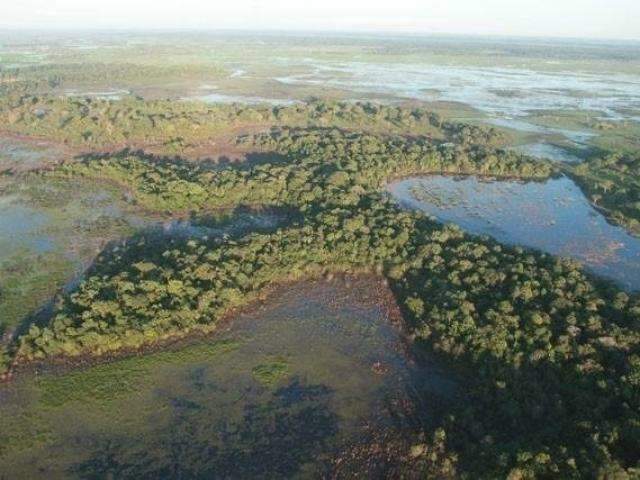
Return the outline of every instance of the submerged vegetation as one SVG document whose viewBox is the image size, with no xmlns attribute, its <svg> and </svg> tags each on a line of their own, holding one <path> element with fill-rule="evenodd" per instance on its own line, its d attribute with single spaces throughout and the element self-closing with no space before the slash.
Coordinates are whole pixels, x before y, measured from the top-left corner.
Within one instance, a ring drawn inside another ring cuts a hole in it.
<svg viewBox="0 0 640 480">
<path fill-rule="evenodd" d="M 59 253 L 48 252 L 34 257 L 24 252 L 18 252 L 0 263 L 0 326 L 0 336 L 6 333 L 7 329 L 18 326 L 16 324 L 44 305 L 72 273 L 73 268 L 66 259 L 60 257 Z M 45 263 L 47 268 L 42 268 Z"/>
<path fill-rule="evenodd" d="M 81 179 L 74 180 L 46 178 L 33 175 L 8 183 L 3 190 L 5 204 L 0 207 L 0 331 L 8 336 L 27 324 L 41 310 L 46 310 L 50 299 L 76 276 L 80 274 L 109 240 L 130 235 L 136 230 L 132 226 L 141 224 L 144 219 L 126 210 L 128 205 L 118 199 L 120 192 L 106 185 L 99 186 Z"/>
<path fill-rule="evenodd" d="M 402 211 L 382 190 L 390 178 L 423 173 L 475 174 L 543 180 L 556 172 L 554 165 L 460 138 L 447 145 L 423 137 L 409 138 L 349 132 L 330 128 L 277 128 L 268 133 L 240 137 L 238 141 L 250 149 L 280 154 L 255 165 L 223 166 L 204 163 L 196 165 L 129 152 L 71 162 L 39 175 L 59 179 L 80 177 L 110 181 L 123 186 L 137 204 L 147 209 L 199 213 L 245 205 L 278 206 L 304 214 L 272 233 L 254 233 L 238 238 L 166 237 L 144 232 L 103 251 L 76 290 L 57 298 L 49 324 L 31 327 L 12 351 L 16 363 L 61 356 L 102 355 L 194 333 L 214 331 L 233 309 L 248 304 L 275 282 L 337 272 L 371 272 L 385 276 L 405 314 L 406 327 L 416 343 L 465 376 L 465 391 L 425 433 L 435 444 L 413 448 L 423 471 L 474 478 L 553 476 L 576 478 L 593 475 L 635 475 L 640 464 L 640 299 L 587 274 L 575 262 L 516 247 L 505 247 L 486 237 L 471 237 L 454 226 L 443 226 L 418 213 Z M 286 374 L 287 364 L 278 359 L 255 367 L 253 375 L 267 386 Z"/>
<path fill-rule="evenodd" d="M 289 375 L 289 364 L 285 358 L 275 358 L 270 361 L 256 366 L 252 371 L 254 378 L 265 386 L 273 386 Z"/>
</svg>

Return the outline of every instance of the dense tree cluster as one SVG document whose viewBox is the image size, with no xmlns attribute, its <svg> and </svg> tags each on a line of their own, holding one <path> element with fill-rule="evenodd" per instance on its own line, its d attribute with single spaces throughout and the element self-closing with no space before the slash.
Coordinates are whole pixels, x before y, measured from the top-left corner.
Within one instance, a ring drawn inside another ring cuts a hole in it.
<svg viewBox="0 0 640 480">
<path fill-rule="evenodd" d="M 456 227 L 439 225 L 421 214 L 402 210 L 380 190 L 387 178 L 416 173 L 443 172 L 544 178 L 553 173 L 553 167 L 514 154 L 475 145 L 438 145 L 426 140 L 347 133 L 333 129 L 276 129 L 272 133 L 239 139 L 253 147 L 280 154 L 271 161 L 236 167 L 194 166 L 128 154 L 64 165 L 51 175 L 81 175 L 112 180 L 124 185 L 139 203 L 149 208 L 198 211 L 246 204 L 281 205 L 304 212 L 302 219 L 270 233 L 253 233 L 239 238 L 177 237 L 165 238 L 154 233 L 142 234 L 103 252 L 77 290 L 58 299 L 50 323 L 44 327 L 33 326 L 20 340 L 17 361 L 60 355 L 100 354 L 201 330 L 212 331 L 227 312 L 256 298 L 264 288 L 275 282 L 335 271 L 373 272 L 386 276 L 405 314 L 407 326 L 417 342 L 466 375 L 465 390 L 443 418 L 437 418 L 439 458 L 457 458 L 459 474 L 474 478 L 498 478 L 634 476 L 640 467 L 640 300 L 586 274 L 576 263 L 516 247 L 505 247 L 487 238 L 468 236 Z"/>
<path fill-rule="evenodd" d="M 494 128 L 474 126 L 444 120 L 436 114 L 423 108 L 407 108 L 374 104 L 318 101 L 281 106 L 259 106 L 211 104 L 200 102 L 178 102 L 167 100 L 148 101 L 129 97 L 116 101 L 96 98 L 66 97 L 25 95 L 16 93 L 0 96 L 0 122 L 7 131 L 44 137 L 85 148 L 102 148 L 117 145 L 164 145 L 177 147 L 204 142 L 231 128 L 247 127 L 251 128 L 278 125 L 317 127 L 333 126 L 353 130 L 366 130 L 403 133 L 428 134 L 436 138 L 460 142 L 494 145 L 504 142 L 504 136 Z"/>
<path fill-rule="evenodd" d="M 636 235 L 640 235 L 640 154 L 611 153 L 604 156 L 591 159 L 575 166 L 570 166 L 567 170 L 587 194 L 593 203 L 605 212 L 610 220 L 626 228 Z"/>
<path fill-rule="evenodd" d="M 534 160 L 512 152 L 474 145 L 435 144 L 424 138 L 409 140 L 399 137 L 384 137 L 372 134 L 350 133 L 335 129 L 277 129 L 268 134 L 240 138 L 239 142 L 253 149 L 277 153 L 285 159 L 240 167 L 203 164 L 195 165 L 174 160 L 161 159 L 125 151 L 118 155 L 65 164 L 50 174 L 56 176 L 77 175 L 114 181 L 126 187 L 141 205 L 154 210 L 189 211 L 232 207 L 240 204 L 290 206 L 306 210 L 319 204 L 356 205 L 361 197 L 371 191 L 380 189 L 389 178 L 422 173 L 475 174 L 545 179 L 555 171 L 551 164 Z"/>
<path fill-rule="evenodd" d="M 114 88 L 125 88 L 130 85 L 147 84 L 151 78 L 156 78 L 171 82 L 175 82 L 182 79 L 201 78 L 210 78 L 222 75 L 224 71 L 216 66 L 187 64 L 183 65 L 159 65 L 149 64 L 143 65 L 131 63 L 104 63 L 96 62 L 88 63 L 71 59 L 65 63 L 51 63 L 17 66 L 8 68 L 0 66 L 0 87 L 4 86 L 14 93 L 33 93 L 38 92 L 47 93 L 63 87 L 77 87 L 109 84 Z"/>
</svg>

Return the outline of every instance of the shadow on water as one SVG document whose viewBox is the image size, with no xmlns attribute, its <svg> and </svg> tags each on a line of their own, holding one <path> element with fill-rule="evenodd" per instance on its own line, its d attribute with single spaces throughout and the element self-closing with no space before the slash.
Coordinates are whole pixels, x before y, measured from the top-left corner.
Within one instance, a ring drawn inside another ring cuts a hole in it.
<svg viewBox="0 0 640 480">
<path fill-rule="evenodd" d="M 242 417 L 237 421 L 221 419 L 210 423 L 203 421 L 202 414 L 208 407 L 183 397 L 173 398 L 171 420 L 167 426 L 155 432 L 150 442 L 141 443 L 135 439 L 108 438 L 97 441 L 90 439 L 80 439 L 81 444 L 86 440 L 93 450 L 89 459 L 71 467 L 70 472 L 74 475 L 87 479 L 120 478 L 177 478 L 184 479 L 217 478 L 289 478 L 326 449 L 328 442 L 338 431 L 338 416 L 330 409 L 329 400 L 333 393 L 330 388 L 319 384 L 307 384 L 294 377 L 289 383 L 273 392 L 269 399 L 259 403 L 250 403 L 244 406 Z"/>
<path fill-rule="evenodd" d="M 229 210 L 202 214 L 193 214 L 185 219 L 172 219 L 161 222 L 149 223 L 132 236 L 126 239 L 114 240 L 106 244 L 98 256 L 108 256 L 127 243 L 136 243 L 142 241 L 179 247 L 179 244 L 194 239 L 199 239 L 209 242 L 218 242 L 224 240 L 236 240 L 253 233 L 271 233 L 280 228 L 290 226 L 302 220 L 301 213 L 291 209 L 276 207 L 258 207 L 241 205 Z M 20 322 L 11 335 L 13 342 L 22 335 L 26 334 L 32 325 L 42 327 L 46 326 L 51 316 L 56 299 L 55 297 L 28 315 Z M 92 273 L 95 263 L 95 259 L 81 272 L 76 275 L 60 290 L 59 294 L 72 292 L 86 276 Z"/>
<path fill-rule="evenodd" d="M 438 420 L 455 383 L 432 362 L 414 361 L 395 324 L 400 315 L 393 303 L 393 296 L 380 279 L 348 277 L 325 281 L 309 281 L 279 286 L 266 300 L 239 314 L 228 327 L 207 341 L 76 369 L 43 369 L 18 377 L 6 390 L 2 404 L 6 416 L 0 417 L 0 442 L 16 439 L 0 455 L 4 470 L 15 476 L 48 475 L 69 478 L 317 478 L 327 474 L 348 445 L 368 445 L 390 432 L 400 437 Z M 379 455 L 371 472 L 387 472 L 395 461 Z M 49 432 L 43 437 L 21 437 L 34 427 Z"/>
</svg>

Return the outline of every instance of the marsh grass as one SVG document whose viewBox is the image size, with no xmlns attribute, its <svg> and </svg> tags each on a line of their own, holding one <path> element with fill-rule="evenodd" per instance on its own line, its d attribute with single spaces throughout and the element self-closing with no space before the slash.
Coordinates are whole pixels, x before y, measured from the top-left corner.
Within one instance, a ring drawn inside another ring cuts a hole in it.
<svg viewBox="0 0 640 480">
<path fill-rule="evenodd" d="M 253 377 L 259 382 L 265 386 L 272 387 L 290 375 L 290 370 L 289 361 L 283 357 L 276 357 L 253 368 L 252 373 Z"/>
<path fill-rule="evenodd" d="M 211 361 L 211 359 L 237 349 L 242 344 L 239 340 L 224 340 L 211 343 L 198 344 L 175 351 L 164 351 L 118 360 L 114 362 L 101 364 L 78 370 L 71 370 L 65 373 L 40 377 L 36 381 L 40 404 L 45 407 L 58 407 L 70 402 L 96 402 L 103 404 L 114 400 L 143 388 L 147 388 L 151 379 L 149 373 L 155 368 L 162 365 L 181 365 L 203 361 Z"/>
</svg>

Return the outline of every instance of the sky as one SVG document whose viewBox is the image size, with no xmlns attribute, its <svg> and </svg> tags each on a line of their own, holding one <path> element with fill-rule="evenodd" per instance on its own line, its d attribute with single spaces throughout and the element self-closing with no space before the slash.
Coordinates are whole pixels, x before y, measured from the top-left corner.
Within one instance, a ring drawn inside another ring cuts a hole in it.
<svg viewBox="0 0 640 480">
<path fill-rule="evenodd" d="M 0 27 L 24 29 L 218 29 L 322 31 L 436 34 L 440 33 L 592 38 L 631 39 L 640 40 L 640 0 L 168 0 L 0 0 Z"/>
</svg>

